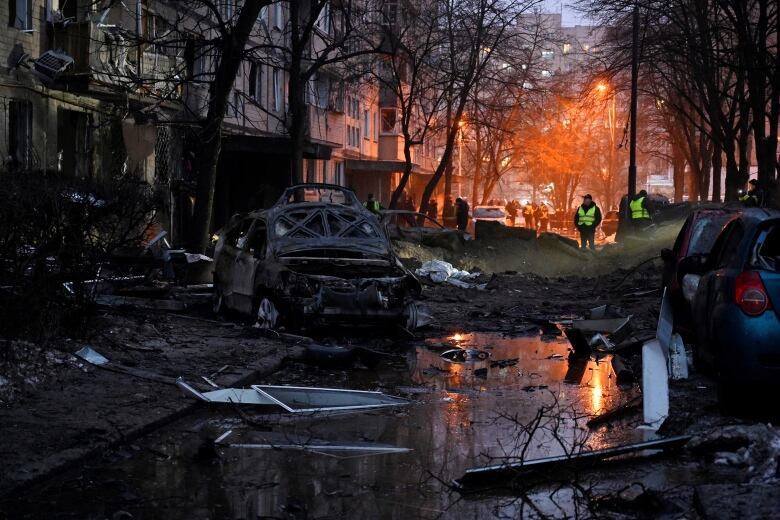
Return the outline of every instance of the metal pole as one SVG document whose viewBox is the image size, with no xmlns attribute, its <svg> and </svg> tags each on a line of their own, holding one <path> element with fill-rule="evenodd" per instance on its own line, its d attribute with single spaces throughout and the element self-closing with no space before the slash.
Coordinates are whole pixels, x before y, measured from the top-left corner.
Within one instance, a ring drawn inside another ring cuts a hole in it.
<svg viewBox="0 0 780 520">
<path fill-rule="evenodd" d="M 628 174 L 628 191 L 629 197 L 633 197 L 636 193 L 637 170 L 636 157 L 636 143 L 637 131 L 638 93 L 639 51 L 639 12 L 638 5 L 635 1 L 633 13 L 632 57 L 631 78 L 631 95 L 630 118 L 630 160 Z"/>
<path fill-rule="evenodd" d="M 460 185 L 462 177 L 462 144 L 463 140 L 462 135 L 462 128 L 459 128 L 459 135 L 458 133 L 459 138 L 458 161 L 458 194 L 460 197 Z"/>
</svg>

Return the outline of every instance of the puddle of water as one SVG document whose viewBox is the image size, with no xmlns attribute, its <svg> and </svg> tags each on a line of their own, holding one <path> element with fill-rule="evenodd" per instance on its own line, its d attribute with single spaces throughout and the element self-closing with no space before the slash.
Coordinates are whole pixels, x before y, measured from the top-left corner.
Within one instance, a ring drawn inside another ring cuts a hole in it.
<svg viewBox="0 0 780 520">
<path fill-rule="evenodd" d="M 202 437 L 214 438 L 230 428 L 240 440 L 243 426 L 226 418 L 235 416 L 229 409 L 206 408 L 198 415 L 141 441 L 158 455 L 143 450 L 63 477 L 41 490 L 38 499 L 21 506 L 20 514 L 54 506 L 79 518 L 102 518 L 121 508 L 139 517 L 192 518 L 281 518 L 355 517 L 378 518 L 436 517 L 441 514 L 474 517 L 490 516 L 496 500 L 462 501 L 442 484 L 460 476 L 465 468 L 495 462 L 492 458 L 518 454 L 528 443 L 527 458 L 555 455 L 573 443 L 593 448 L 640 439 L 642 434 L 602 431 L 588 437 L 584 424 L 588 414 L 598 413 L 628 398 L 615 384 L 608 359 L 588 360 L 572 366 L 566 359 L 569 345 L 562 339 L 544 340 L 538 336 L 506 337 L 499 334 L 472 333 L 434 340 L 409 352 L 405 370 L 381 367 L 375 371 L 356 370 L 345 373 L 351 388 L 406 394 L 415 402 L 408 407 L 325 418 L 316 416 L 270 421 L 274 432 L 341 443 L 370 442 L 412 449 L 408 453 L 366 456 L 217 447 L 218 458 L 202 461 Z M 490 351 L 490 358 L 473 363 L 449 363 L 439 356 L 446 345 Z M 541 407 L 555 407 L 530 443 L 518 427 L 532 421 Z M 306 368 L 307 384 L 316 379 L 316 386 L 338 386 L 332 371 Z M 286 383 L 284 371 L 264 384 Z M 548 429 L 559 429 L 555 439 Z M 496 363 L 516 359 L 516 364 Z M 159 456 L 160 452 L 170 455 L 169 460 Z"/>
</svg>

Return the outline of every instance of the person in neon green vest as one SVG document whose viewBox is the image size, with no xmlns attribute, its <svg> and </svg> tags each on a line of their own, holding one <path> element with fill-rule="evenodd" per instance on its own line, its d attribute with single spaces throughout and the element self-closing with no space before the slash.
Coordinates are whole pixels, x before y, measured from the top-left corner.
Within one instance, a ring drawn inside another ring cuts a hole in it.
<svg viewBox="0 0 780 520">
<path fill-rule="evenodd" d="M 373 213 L 379 215 L 382 209 L 384 209 L 379 201 L 375 199 L 372 193 L 369 193 L 366 202 L 364 203 L 364 207 Z"/>
<path fill-rule="evenodd" d="M 602 215 L 600 210 L 594 202 L 590 194 L 586 194 L 583 198 L 583 203 L 578 208 L 574 215 L 574 224 L 580 234 L 580 244 L 582 250 L 589 246 L 591 250 L 595 250 L 595 233 L 602 220 Z"/>
<path fill-rule="evenodd" d="M 652 224 L 651 209 L 648 200 L 647 192 L 645 190 L 641 190 L 629 203 L 629 209 L 632 226 L 635 231 L 640 231 L 645 229 Z"/>
</svg>

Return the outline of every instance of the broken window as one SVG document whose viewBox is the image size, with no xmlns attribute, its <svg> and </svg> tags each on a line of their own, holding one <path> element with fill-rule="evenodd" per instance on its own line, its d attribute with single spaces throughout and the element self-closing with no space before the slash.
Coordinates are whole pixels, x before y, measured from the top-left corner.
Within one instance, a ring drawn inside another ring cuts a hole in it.
<svg viewBox="0 0 780 520">
<path fill-rule="evenodd" d="M 32 105 L 30 101 L 22 100 L 11 100 L 9 104 L 8 125 L 8 144 L 9 168 L 16 170 L 27 170 L 31 168 L 32 148 Z"/>
<path fill-rule="evenodd" d="M 247 236 L 254 219 L 248 218 L 241 222 L 239 226 L 234 227 L 228 234 L 225 241 L 228 244 L 240 249 L 244 249 L 248 241 Z"/>
<path fill-rule="evenodd" d="M 259 101 L 261 100 L 262 92 L 262 73 L 261 66 L 256 63 L 251 63 L 248 82 L 248 90 L 250 98 Z"/>
<path fill-rule="evenodd" d="M 278 68 L 274 68 L 272 72 L 272 81 L 273 85 L 272 98 L 272 102 L 273 110 L 277 112 L 280 111 L 281 106 L 282 90 L 281 80 L 280 75 L 280 71 Z"/>
<path fill-rule="evenodd" d="M 255 223 L 254 227 L 251 231 L 247 246 L 250 252 L 254 255 L 259 257 L 263 257 L 265 256 L 267 240 L 267 229 L 265 221 L 258 219 Z"/>
<path fill-rule="evenodd" d="M 9 0 L 9 27 L 13 27 L 22 30 L 32 30 L 32 0 Z"/>
<path fill-rule="evenodd" d="M 755 259 L 754 263 L 761 268 L 770 271 L 780 272 L 780 224 L 769 229 L 762 231 L 758 237 Z"/>
<path fill-rule="evenodd" d="M 58 170 L 64 173 L 68 178 L 90 178 L 92 165 L 92 133 L 91 116 L 84 112 L 63 109 L 59 108 L 57 114 L 57 124 Z"/>
<path fill-rule="evenodd" d="M 392 109 L 383 108 L 381 111 L 381 132 L 384 134 L 395 134 L 397 131 L 397 113 L 396 109 Z"/>
</svg>

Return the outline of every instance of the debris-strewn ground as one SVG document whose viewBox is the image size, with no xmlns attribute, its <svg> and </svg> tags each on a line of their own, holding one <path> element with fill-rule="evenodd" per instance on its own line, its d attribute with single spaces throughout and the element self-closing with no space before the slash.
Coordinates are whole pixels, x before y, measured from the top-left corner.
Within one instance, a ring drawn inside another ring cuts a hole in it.
<svg viewBox="0 0 780 520">
<path fill-rule="evenodd" d="M 171 419 L 191 405 L 191 401 L 184 399 L 173 382 L 180 375 L 204 388 L 201 376 L 211 376 L 217 384 L 228 385 L 264 371 L 273 370 L 290 349 L 284 342 L 259 336 L 250 328 L 230 323 L 149 311 L 121 313 L 108 312 L 99 317 L 90 338 L 84 341 L 66 341 L 44 350 L 22 342 L 13 346 L 22 363 L 13 363 L 15 375 L 20 369 L 29 371 L 25 378 L 15 377 L 7 367 L 7 387 L 0 413 L 0 494 L 94 451 L 133 437 L 148 429 L 152 424 Z M 71 354 L 87 344 L 110 360 L 118 369 L 113 371 L 93 366 Z"/>
<path fill-rule="evenodd" d="M 207 312 L 186 317 L 157 311 L 103 313 L 88 341 L 66 341 L 47 349 L 19 343 L 14 371 L 7 369 L 0 381 L 0 476 L 0 497 L 13 487 L 79 460 L 96 451 L 132 443 L 132 439 L 196 406 L 169 383 L 179 375 L 206 388 L 201 376 L 208 376 L 222 386 L 262 382 L 315 386 L 351 387 L 369 379 L 371 389 L 385 389 L 384 382 L 365 366 L 314 368 L 296 361 L 282 362 L 286 355 L 297 358 L 298 347 L 263 335 L 248 325 L 210 316 Z M 386 370 L 408 373 L 404 349 L 425 347 L 434 338 L 480 331 L 509 335 L 527 333 L 529 323 L 583 316 L 592 308 L 609 303 L 618 313 L 632 316 L 632 339 L 641 340 L 654 334 L 660 302 L 660 248 L 670 246 L 678 226 L 669 226 L 651 241 L 612 246 L 598 252 L 582 252 L 555 238 L 505 244 L 468 243 L 463 256 L 406 244 L 398 245 L 405 262 L 413 268 L 430 259 L 444 259 L 466 270 L 480 269 L 484 291 L 426 282 L 422 304 L 431 310 L 436 322 L 411 338 L 361 336 L 346 338 L 343 331 L 324 334 L 334 341 L 366 346 L 393 354 L 382 362 Z M 664 435 L 692 434 L 698 440 L 678 456 L 595 469 L 578 475 L 577 486 L 587 486 L 586 515 L 614 518 L 687 517 L 728 517 L 738 503 L 743 517 L 758 517 L 776 497 L 775 486 L 779 448 L 777 429 L 753 421 L 722 417 L 717 411 L 715 386 L 710 379 L 695 372 L 689 380 L 671 383 L 671 416 L 661 430 Z M 284 518 L 306 518 L 306 493 L 317 493 L 296 479 L 316 480 L 330 501 L 349 511 L 377 496 L 390 500 L 378 486 L 353 489 L 349 475 L 318 475 L 303 455 L 296 473 L 275 474 L 260 461 L 253 464 L 232 461 L 241 472 L 226 479 L 250 494 L 227 502 L 255 503 L 251 491 L 289 481 L 303 495 L 284 498 Z M 524 499 L 484 496 L 475 501 L 474 511 L 489 511 L 495 505 L 494 515 L 541 517 L 542 512 L 524 508 Z M 641 373 L 640 341 L 626 341 L 621 354 L 637 379 L 627 392 L 637 395 Z M 355 430 L 363 440 L 381 440 L 380 416 L 369 416 L 360 423 L 343 422 L 345 431 Z M 117 365 L 117 372 L 94 367 L 71 355 L 87 344 Z M 80 469 L 72 469 L 64 488 L 56 482 L 55 491 L 80 483 L 71 494 L 88 493 L 101 485 L 84 479 Z M 445 388 L 455 421 L 473 388 Z M 600 425 L 596 432 L 637 428 L 642 416 L 635 413 Z M 158 429 L 144 447 L 172 438 L 180 445 L 181 430 Z M 221 418 L 227 428 L 244 421 L 250 427 L 263 426 L 231 409 Z M 28 487 L 21 499 L 35 504 L 52 490 L 44 485 Z M 137 513 L 146 495 L 105 507 L 109 515 L 126 507 Z M 204 474 L 193 478 L 203 486 L 213 484 L 212 466 L 197 468 Z M 531 492 L 542 499 L 560 492 L 559 500 L 570 501 L 568 490 Z M 435 391 L 422 385 L 395 391 L 412 396 Z M 443 485 L 456 476 L 440 468 L 430 468 Z M 103 478 L 107 457 L 101 458 L 88 470 Z M 447 517 L 446 507 L 439 512 L 409 509 L 427 517 Z M 271 472 L 272 482 L 255 482 L 258 471 Z M 737 492 L 747 500 L 731 502 L 726 496 Z M 465 422 L 463 432 L 478 430 L 480 426 Z M 415 367 L 426 378 L 437 377 L 426 373 L 427 365 Z M 552 517 L 563 516 L 563 509 L 543 512 Z M 405 471 L 388 461 L 387 471 Z M 402 421 L 408 412 L 399 410 L 396 419 Z M 438 502 L 460 503 L 458 496 Z M 757 515 L 750 516 L 751 503 L 755 503 Z M 426 481 L 427 492 L 439 488 Z M 176 461 L 175 447 L 166 455 Z M 30 511 L 22 501 L 19 511 Z M 151 471 L 147 478 L 161 478 Z"/>
</svg>

